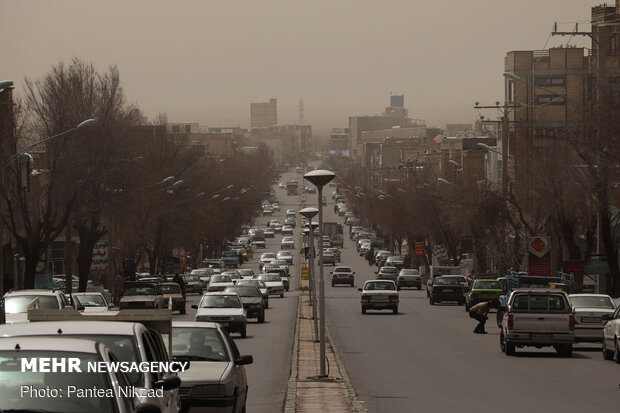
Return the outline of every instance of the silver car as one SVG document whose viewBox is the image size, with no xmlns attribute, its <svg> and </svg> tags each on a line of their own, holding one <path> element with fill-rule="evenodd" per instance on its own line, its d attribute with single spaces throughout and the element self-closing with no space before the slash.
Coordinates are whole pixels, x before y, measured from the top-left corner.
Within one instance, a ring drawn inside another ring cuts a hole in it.
<svg viewBox="0 0 620 413">
<path fill-rule="evenodd" d="M 204 322 L 181 322 L 173 321 L 172 326 L 172 354 L 177 361 L 191 361 L 191 368 L 179 374 L 182 382 L 179 392 L 182 411 L 189 411 L 192 407 L 207 408 L 222 408 L 236 413 L 245 412 L 248 388 L 246 372 L 243 366 L 253 364 L 253 357 L 249 355 L 241 355 L 237 347 L 226 331 L 218 323 Z"/>
</svg>

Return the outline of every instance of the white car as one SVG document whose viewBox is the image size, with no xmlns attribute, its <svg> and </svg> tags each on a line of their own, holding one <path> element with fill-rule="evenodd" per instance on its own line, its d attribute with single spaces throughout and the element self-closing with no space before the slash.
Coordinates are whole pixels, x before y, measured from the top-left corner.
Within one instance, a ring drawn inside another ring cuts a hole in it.
<svg viewBox="0 0 620 413">
<path fill-rule="evenodd" d="M 74 302 L 75 307 L 80 311 L 89 312 L 104 312 L 108 311 L 113 307 L 113 303 L 108 303 L 102 293 L 94 292 L 86 292 L 82 293 L 73 293 L 72 298 Z"/>
<path fill-rule="evenodd" d="M 242 338 L 246 338 L 247 314 L 238 295 L 233 293 L 216 292 L 218 293 L 205 293 L 198 305 L 192 305 L 192 308 L 197 309 L 195 321 L 205 321 L 216 322 L 226 329 L 230 332 L 239 332 Z"/>
<path fill-rule="evenodd" d="M 603 329 L 603 337 L 602 352 L 605 360 L 610 360 L 615 359 L 616 363 L 620 364 L 620 307 L 617 307 L 610 320 L 605 325 Z"/>
<path fill-rule="evenodd" d="M 282 280 L 280 276 L 276 274 L 266 273 L 268 274 L 261 274 L 256 278 L 264 282 L 267 287 L 267 291 L 269 295 L 279 295 L 281 298 L 284 297 L 284 285 Z"/>
<path fill-rule="evenodd" d="M 220 274 L 213 274 L 211 278 L 207 288 L 208 293 L 214 292 L 223 291 L 226 287 L 234 285 L 232 278 L 228 275 Z"/>
<path fill-rule="evenodd" d="M 281 233 L 284 235 L 293 235 L 293 227 L 290 225 L 284 225 L 282 228 Z"/>
<path fill-rule="evenodd" d="M 237 270 L 239 274 L 240 274 L 243 280 L 247 280 L 252 279 L 255 275 L 255 273 L 253 269 L 246 268 L 242 268 Z"/>
<path fill-rule="evenodd" d="M 398 314 L 399 296 L 396 285 L 392 280 L 369 280 L 364 283 L 364 287 L 358 290 L 362 291 L 361 300 L 361 308 L 362 314 L 365 314 L 368 309 L 378 310 L 389 309 L 393 310 L 393 314 Z"/>
<path fill-rule="evenodd" d="M 77 361 L 81 370 L 85 372 L 87 364 L 108 363 L 116 359 L 107 345 L 94 341 L 62 338 L 22 337 L 12 337 L 8 338 L 0 338 L 0 360 L 2 360 L 2 386 L 0 386 L 0 411 L 63 412 L 109 412 L 126 413 L 139 411 L 140 405 L 117 388 L 122 387 L 125 391 L 126 379 L 123 373 L 104 372 L 95 372 L 83 373 L 61 371 L 53 373 L 36 370 L 24 372 L 19 367 L 25 359 L 35 360 L 42 358 L 63 360 L 68 359 Z M 60 397 L 30 397 L 19 392 L 24 387 L 31 386 L 61 391 Z M 82 397 L 79 393 L 93 389 L 111 396 L 105 397 Z M 74 392 L 66 391 L 69 384 L 75 388 Z"/>
<path fill-rule="evenodd" d="M 69 306 L 68 300 L 62 291 L 55 290 L 33 289 L 10 291 L 4 295 L 4 305 L 7 324 L 26 322 L 28 321 L 28 309 L 61 309 Z"/>
<path fill-rule="evenodd" d="M 338 284 L 346 284 L 352 287 L 354 286 L 354 278 L 355 273 L 350 267 L 346 266 L 337 266 L 331 273 L 332 278 L 331 281 L 331 285 L 332 287 Z"/>
<path fill-rule="evenodd" d="M 276 255 L 273 253 L 269 252 L 269 253 L 262 253 L 259 259 L 259 269 L 263 270 L 262 269 L 262 268 L 265 264 L 270 262 L 276 259 Z"/>
<path fill-rule="evenodd" d="M 419 270 L 415 269 L 406 269 L 402 268 L 399 273 L 396 282 L 398 290 L 404 287 L 416 287 L 419 291 L 421 288 L 421 276 Z"/>
<path fill-rule="evenodd" d="M 281 242 L 281 248 L 284 249 L 293 249 L 295 248 L 295 244 L 293 238 L 291 237 L 283 237 L 282 241 Z"/>
<path fill-rule="evenodd" d="M 276 259 L 281 260 L 285 260 L 288 264 L 289 265 L 293 265 L 293 255 L 291 251 L 287 251 L 281 250 L 276 255 Z"/>
<path fill-rule="evenodd" d="M 575 318 L 577 323 L 574 328 L 575 342 L 602 342 L 603 338 L 603 329 L 606 322 L 610 319 L 614 312 L 615 308 L 613 301 L 609 295 L 601 294 L 570 294 L 569 297 L 572 305 L 575 310 Z"/>
<path fill-rule="evenodd" d="M 248 385 L 246 373 L 243 366 L 254 363 L 251 355 L 240 355 L 236 345 L 217 323 L 205 322 L 186 322 L 172 321 L 172 347 L 175 360 L 191 362 L 191 368 L 178 374 L 182 381 L 180 389 L 180 396 L 182 411 L 190 411 L 192 407 L 201 408 L 218 408 L 224 404 L 236 407 L 235 412 L 245 411 Z M 201 397 L 201 390 L 206 387 L 215 390 L 209 397 Z"/>
</svg>

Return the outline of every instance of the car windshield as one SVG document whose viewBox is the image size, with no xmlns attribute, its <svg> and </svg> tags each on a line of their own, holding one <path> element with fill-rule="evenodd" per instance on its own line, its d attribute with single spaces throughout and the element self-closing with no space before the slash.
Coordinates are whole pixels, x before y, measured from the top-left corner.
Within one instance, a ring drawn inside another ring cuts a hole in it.
<svg viewBox="0 0 620 413">
<path fill-rule="evenodd" d="M 436 277 L 434 281 L 434 285 L 460 285 L 458 277 Z"/>
<path fill-rule="evenodd" d="M 476 280 L 473 289 L 497 289 L 501 291 L 502 287 L 499 281 L 493 280 Z"/>
<path fill-rule="evenodd" d="M 241 285 L 241 286 L 238 285 L 233 287 L 227 287 L 224 292 L 236 293 L 239 297 L 260 297 L 262 296 L 260 292 L 257 287 L 253 286 L 245 286 Z"/>
<path fill-rule="evenodd" d="M 259 279 L 266 282 L 271 281 L 281 281 L 281 279 L 279 275 L 275 274 L 264 274 L 259 276 Z"/>
<path fill-rule="evenodd" d="M 19 352 L 11 350 L 12 351 L 0 351 L 0 396 L 3 411 L 9 411 L 64 412 L 68 413 L 95 412 L 111 412 L 116 411 L 113 397 L 97 397 L 79 398 L 77 391 L 95 388 L 100 389 L 104 392 L 111 389 L 106 373 L 87 372 L 86 366 L 100 361 L 98 355 L 89 353 L 38 351 L 20 350 Z M 22 359 L 34 360 L 52 357 L 59 360 L 77 358 L 82 372 L 60 372 L 22 371 Z M 65 389 L 70 386 L 74 386 L 77 392 L 70 395 L 66 393 L 61 397 L 18 397 L 21 386 L 37 389 Z"/>
<path fill-rule="evenodd" d="M 85 307 L 107 307 L 105 300 L 102 295 L 98 294 L 73 294 L 73 298 L 77 300 L 80 304 Z"/>
<path fill-rule="evenodd" d="M 57 299 L 55 295 L 46 296 L 28 295 L 24 295 L 20 296 L 5 297 L 5 314 L 24 313 L 28 311 L 28 305 L 36 298 L 38 298 L 38 309 L 59 309 L 60 307 Z"/>
<path fill-rule="evenodd" d="M 251 276 L 253 275 L 253 271 L 250 269 L 240 269 L 239 272 L 242 276 Z"/>
<path fill-rule="evenodd" d="M 396 290 L 395 284 L 391 282 L 370 282 L 365 284 L 364 289 L 365 290 Z"/>
<path fill-rule="evenodd" d="M 595 308 L 608 309 L 613 310 L 614 306 L 613 302 L 610 297 L 592 296 L 571 296 L 570 299 L 574 307 L 579 308 Z"/>
<path fill-rule="evenodd" d="M 222 253 L 223 258 L 224 257 L 237 257 L 238 253 L 235 251 L 226 251 Z"/>
<path fill-rule="evenodd" d="M 390 256 L 389 255 L 388 260 L 393 261 L 402 261 L 402 258 L 399 256 Z"/>
<path fill-rule="evenodd" d="M 400 274 L 403 275 L 419 275 L 419 271 L 414 269 L 403 269 Z"/>
<path fill-rule="evenodd" d="M 200 308 L 238 308 L 242 307 L 239 297 L 235 295 L 204 295 L 200 303 Z"/>
<path fill-rule="evenodd" d="M 176 293 L 181 294 L 181 290 L 179 285 L 177 284 L 165 284 L 160 286 L 162 293 L 167 294 L 174 294 Z"/>
<path fill-rule="evenodd" d="M 334 272 L 352 272 L 351 268 L 349 267 L 336 267 L 334 270 Z"/>
<path fill-rule="evenodd" d="M 396 273 L 398 270 L 396 268 L 390 267 L 383 267 L 381 271 L 383 273 Z"/>
<path fill-rule="evenodd" d="M 263 259 L 274 259 L 275 257 L 275 255 L 273 254 L 263 254 L 260 259 L 262 260 Z"/>
<path fill-rule="evenodd" d="M 135 286 L 125 289 L 125 290 L 123 295 L 127 296 L 140 295 L 156 295 L 156 291 L 154 287 L 152 286 Z"/>
<path fill-rule="evenodd" d="M 226 282 L 232 282 L 232 280 L 230 276 L 226 275 L 213 275 L 210 280 L 211 283 Z"/>
<path fill-rule="evenodd" d="M 189 275 L 187 276 L 186 277 L 186 282 L 190 282 L 195 281 L 199 282 L 200 281 L 200 277 L 197 275 Z"/>
<path fill-rule="evenodd" d="M 193 275 L 204 276 L 208 276 L 209 274 L 210 273 L 206 270 L 192 270 L 191 273 Z"/>
<path fill-rule="evenodd" d="M 221 362 L 224 361 L 230 361 L 229 355 L 223 340 L 217 328 L 189 327 L 172 327 L 172 352 L 173 356 L 176 360 L 207 361 Z"/>
</svg>

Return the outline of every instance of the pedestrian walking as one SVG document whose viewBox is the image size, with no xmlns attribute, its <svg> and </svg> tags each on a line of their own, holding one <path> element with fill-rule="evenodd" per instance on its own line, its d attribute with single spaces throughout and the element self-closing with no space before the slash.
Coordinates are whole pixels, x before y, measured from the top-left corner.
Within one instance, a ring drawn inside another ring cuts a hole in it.
<svg viewBox="0 0 620 413">
<path fill-rule="evenodd" d="M 477 304 L 471 307 L 469 312 L 469 316 L 475 319 L 479 322 L 473 331 L 474 333 L 481 334 L 488 334 L 485 330 L 485 323 L 488 318 L 488 314 L 491 308 L 491 301 L 486 301 Z"/>
<path fill-rule="evenodd" d="M 175 282 L 179 285 L 181 289 L 182 295 L 185 299 L 186 295 L 185 283 L 181 275 L 177 274 L 175 274 L 173 280 Z"/>
</svg>

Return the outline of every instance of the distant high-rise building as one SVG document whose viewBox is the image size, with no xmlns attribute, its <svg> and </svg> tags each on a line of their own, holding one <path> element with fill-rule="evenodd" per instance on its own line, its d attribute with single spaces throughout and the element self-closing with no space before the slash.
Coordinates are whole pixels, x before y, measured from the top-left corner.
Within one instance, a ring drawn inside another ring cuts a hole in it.
<svg viewBox="0 0 620 413">
<path fill-rule="evenodd" d="M 271 98 L 269 102 L 251 103 L 251 128 L 269 127 L 277 124 L 277 102 L 276 98 Z"/>
<path fill-rule="evenodd" d="M 390 106 L 404 108 L 404 96 L 405 95 L 401 94 L 390 95 Z"/>
</svg>

